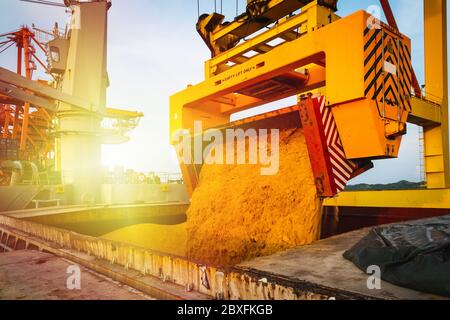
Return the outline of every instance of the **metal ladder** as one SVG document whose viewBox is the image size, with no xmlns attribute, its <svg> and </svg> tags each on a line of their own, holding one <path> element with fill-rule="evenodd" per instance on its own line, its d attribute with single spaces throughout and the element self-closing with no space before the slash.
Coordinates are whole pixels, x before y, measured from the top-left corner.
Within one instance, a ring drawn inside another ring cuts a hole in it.
<svg viewBox="0 0 450 320">
<path fill-rule="evenodd" d="M 419 140 L 419 167 L 420 181 L 423 187 L 426 187 L 427 183 L 426 181 L 425 166 L 425 146 L 424 135 L 424 131 L 422 126 L 419 126 L 419 132 L 418 130 Z"/>
</svg>

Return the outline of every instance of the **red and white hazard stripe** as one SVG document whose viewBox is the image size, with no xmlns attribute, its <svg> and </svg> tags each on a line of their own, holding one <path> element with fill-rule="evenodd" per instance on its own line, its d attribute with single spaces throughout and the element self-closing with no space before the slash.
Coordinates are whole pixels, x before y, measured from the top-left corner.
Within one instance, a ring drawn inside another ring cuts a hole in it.
<svg viewBox="0 0 450 320">
<path fill-rule="evenodd" d="M 327 146 L 329 154 L 332 173 L 336 190 L 336 193 L 343 191 L 357 168 L 356 164 L 346 158 L 344 150 L 331 109 L 331 107 L 327 106 L 325 96 L 319 96 L 318 99 L 320 106 L 320 113 Z"/>
</svg>

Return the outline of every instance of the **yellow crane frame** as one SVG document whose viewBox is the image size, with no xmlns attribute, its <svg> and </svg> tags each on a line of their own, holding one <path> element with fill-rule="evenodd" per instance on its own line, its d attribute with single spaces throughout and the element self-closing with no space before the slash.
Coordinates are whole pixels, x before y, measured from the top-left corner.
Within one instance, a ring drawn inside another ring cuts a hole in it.
<svg viewBox="0 0 450 320">
<path fill-rule="evenodd" d="M 359 40 L 348 42 L 343 41 L 342 33 L 354 39 L 361 39 L 353 30 L 360 28 L 358 22 L 353 26 L 346 24 L 354 19 L 346 18 L 344 22 L 339 21 L 332 8 L 319 1 L 304 1 L 300 14 L 279 20 L 276 27 L 257 35 L 241 44 L 236 45 L 239 39 L 247 36 L 252 25 L 242 28 L 243 22 L 237 20 L 206 35 L 202 35 L 205 41 L 209 41 L 213 57 L 205 63 L 205 81 L 195 86 L 190 86 L 185 90 L 171 97 L 171 116 L 170 121 L 172 133 L 179 129 L 192 129 L 193 120 L 202 120 L 205 129 L 224 125 L 228 123 L 231 114 L 289 96 L 324 87 L 326 81 L 336 83 L 345 79 L 346 86 L 327 86 L 326 95 L 332 105 L 361 96 L 363 81 L 356 80 L 365 72 L 359 70 L 357 61 L 364 57 Z M 424 127 L 425 143 L 425 165 L 428 185 L 428 189 L 442 189 L 429 194 L 435 207 L 450 201 L 443 188 L 449 188 L 448 143 L 447 77 L 446 28 L 446 0 L 425 1 L 426 85 L 427 95 L 422 97 L 411 96 L 411 110 L 407 117 L 407 121 Z M 371 206 L 381 197 L 389 201 L 381 202 L 384 207 L 400 207 L 417 206 L 413 200 L 414 194 L 403 191 L 391 197 L 380 193 L 345 193 L 336 198 L 326 200 L 326 205 L 341 206 L 365 206 L 360 196 L 366 200 L 367 206 Z M 261 82 L 261 76 L 270 79 L 290 71 L 291 78 L 302 84 L 292 90 L 260 99 L 236 92 L 243 92 L 254 83 Z M 286 11 L 299 9 L 285 5 L 299 6 L 299 2 L 274 0 L 269 2 L 267 16 L 279 14 Z M 210 23 L 220 23 L 220 18 L 213 14 L 201 21 L 204 29 L 208 29 Z M 354 159 L 365 145 L 357 144 L 357 148 L 351 147 L 356 141 L 350 141 L 345 152 L 351 154 L 355 150 Z M 372 142 L 367 144 L 367 148 L 373 149 L 377 144 L 372 133 L 368 132 L 362 140 Z M 307 68 L 308 72 L 307 78 L 299 72 L 291 72 L 296 68 Z M 278 46 L 270 44 L 276 38 L 280 38 L 288 42 Z M 327 57 L 327 68 L 321 65 L 320 51 Z M 346 125 L 342 123 L 339 130 L 341 135 L 345 136 Z M 182 166 L 184 176 L 192 176 L 192 172 Z M 393 157 L 398 153 L 399 140 L 394 147 Z M 321 33 L 321 28 L 331 23 L 326 32 Z M 340 119 L 335 113 L 336 121 L 346 121 L 347 116 Z M 291 52 L 300 52 L 304 55 L 304 59 Z M 369 154 L 371 150 L 363 150 L 362 154 Z M 314 37 L 307 37 L 310 32 L 314 32 Z M 188 184 L 188 190 L 192 191 L 194 187 Z M 374 151 L 374 157 L 381 152 Z M 371 123 L 365 123 L 364 127 L 368 127 Z M 249 51 L 255 55 L 249 56 Z"/>
<path fill-rule="evenodd" d="M 427 186 L 427 190 L 364 192 L 345 192 L 333 199 L 327 199 L 324 205 L 339 207 L 377 207 L 450 209 L 450 179 L 448 105 L 448 73 L 447 34 L 447 0 L 424 0 L 424 32 L 425 54 L 425 100 L 413 98 L 413 112 L 410 116 L 409 122 L 422 126 L 424 130 L 424 150 L 425 170 Z"/>
</svg>

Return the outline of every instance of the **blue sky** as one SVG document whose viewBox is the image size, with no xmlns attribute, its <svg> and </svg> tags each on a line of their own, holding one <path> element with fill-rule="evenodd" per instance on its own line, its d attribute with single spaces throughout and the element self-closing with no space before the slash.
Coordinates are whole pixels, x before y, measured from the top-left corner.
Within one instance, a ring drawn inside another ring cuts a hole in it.
<svg viewBox="0 0 450 320">
<path fill-rule="evenodd" d="M 139 127 L 132 133 L 130 143 L 118 146 L 104 146 L 103 151 L 104 163 L 109 165 L 120 164 L 141 171 L 178 172 L 178 164 L 172 148 L 169 144 L 169 96 L 191 84 L 199 83 L 203 78 L 203 62 L 209 58 L 209 51 L 195 31 L 195 24 L 197 20 L 197 0 L 113 0 L 113 5 L 110 11 L 109 29 L 108 69 L 111 85 L 108 91 L 108 105 L 112 107 L 141 111 L 146 114 Z M 404 140 L 399 159 L 377 161 L 375 168 L 353 182 L 386 183 L 404 179 L 414 181 L 419 179 L 418 129 L 410 125 L 408 135 Z M 54 22 L 58 21 L 61 26 L 65 25 L 68 16 L 64 9 L 21 2 L 17 0 L 0 0 L 0 33 L 14 30 L 24 24 L 34 24 L 43 29 L 51 30 Z M 401 31 L 413 39 L 413 63 L 420 82 L 423 83 L 423 11 L 422 0 L 390 0 Z M 378 5 L 378 0 L 340 0 L 338 15 L 345 16 L 359 9 L 366 9 L 371 5 Z M 0 65 L 15 70 L 14 49 L 0 55 Z M 235 0 L 223 0 L 223 13 L 231 20 L 235 14 Z M 200 0 L 201 13 L 214 11 L 214 0 Z M 239 0 L 241 11 L 245 4 L 246 0 Z"/>
</svg>

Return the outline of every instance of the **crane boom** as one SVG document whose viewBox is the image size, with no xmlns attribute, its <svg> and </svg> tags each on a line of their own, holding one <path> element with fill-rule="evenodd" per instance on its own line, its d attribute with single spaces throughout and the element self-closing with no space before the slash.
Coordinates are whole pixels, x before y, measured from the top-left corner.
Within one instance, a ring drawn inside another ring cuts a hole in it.
<svg viewBox="0 0 450 320">
<path fill-rule="evenodd" d="M 51 1 L 41 0 L 19 0 L 19 1 L 32 3 L 46 5 L 58 7 L 68 7 L 65 4 Z"/>
</svg>

